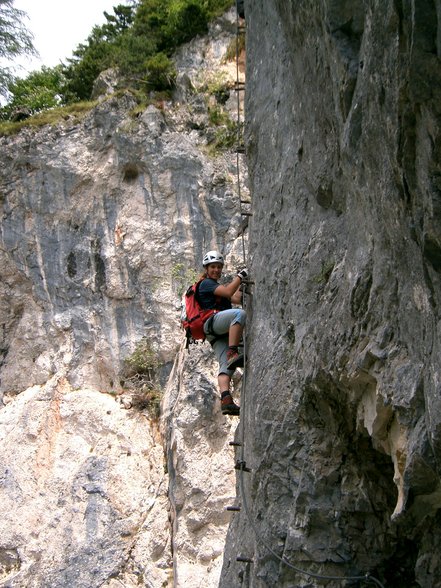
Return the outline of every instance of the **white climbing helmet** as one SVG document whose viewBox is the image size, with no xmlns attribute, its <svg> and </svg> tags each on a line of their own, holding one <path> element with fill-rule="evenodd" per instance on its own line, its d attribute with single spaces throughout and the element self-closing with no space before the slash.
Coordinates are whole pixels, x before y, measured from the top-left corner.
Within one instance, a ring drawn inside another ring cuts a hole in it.
<svg viewBox="0 0 441 588">
<path fill-rule="evenodd" d="M 217 251 L 213 250 L 208 252 L 204 255 L 203 261 L 203 265 L 204 267 L 209 264 L 214 263 L 219 263 L 224 264 L 224 257 Z"/>
</svg>

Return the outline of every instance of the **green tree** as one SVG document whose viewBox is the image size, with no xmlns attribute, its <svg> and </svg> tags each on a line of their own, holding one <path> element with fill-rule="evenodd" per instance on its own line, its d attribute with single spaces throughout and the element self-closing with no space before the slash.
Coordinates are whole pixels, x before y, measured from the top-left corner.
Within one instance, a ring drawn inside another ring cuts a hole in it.
<svg viewBox="0 0 441 588">
<path fill-rule="evenodd" d="M 135 87 L 145 87 L 149 90 L 159 90 L 168 89 L 172 86 L 174 75 L 172 64 L 167 60 L 178 45 L 188 41 L 196 35 L 206 33 L 208 26 L 208 21 L 233 4 L 233 0 L 140 0 L 129 6 L 119 5 L 113 8 L 113 14 L 104 13 L 107 22 L 101 26 L 94 27 L 86 43 L 78 46 L 64 71 L 66 82 L 64 97 L 65 102 L 90 99 L 94 81 L 101 71 L 111 67 L 118 68 L 128 84 Z"/>
<path fill-rule="evenodd" d="M 113 8 L 114 14 L 110 14 L 105 11 L 104 13 L 107 23 L 103 25 L 103 29 L 108 31 L 111 40 L 128 29 L 132 25 L 134 17 L 134 8 L 130 6 L 119 5 Z"/>
<path fill-rule="evenodd" d="M 120 4 L 113 8 L 113 13 L 104 12 L 106 23 L 93 28 L 85 43 L 78 45 L 60 71 L 42 70 L 40 77 L 35 72 L 21 83 L 14 84 L 11 79 L 4 81 L 4 88 L 9 88 L 14 108 L 22 106 L 34 113 L 44 108 L 50 108 L 60 99 L 65 104 L 90 99 L 94 82 L 101 72 L 111 67 L 118 69 L 127 86 L 157 91 L 168 90 L 173 86 L 175 73 L 170 57 L 178 45 L 188 41 L 196 35 L 206 32 L 209 20 L 220 14 L 233 4 L 233 0 L 132 0 L 129 6 Z M 11 15 L 13 0 L 0 0 L 0 53 L 1 57 L 2 29 L 7 31 L 12 22 L 2 20 L 2 10 L 7 8 Z M 2 112 L 3 116 L 12 111 L 12 107 Z M 10 49 L 10 54 L 19 50 L 15 46 Z M 31 52 L 31 45 L 21 45 Z M 7 47 L 7 40 L 3 38 L 3 47 Z M 36 85 L 34 93 L 30 87 L 32 83 Z M 26 35 L 20 41 L 26 43 Z"/>
<path fill-rule="evenodd" d="M 130 53 L 126 50 L 124 39 L 132 24 L 134 16 L 134 8 L 130 6 L 119 5 L 113 8 L 114 15 L 103 12 L 107 22 L 103 25 L 94 27 L 85 44 L 80 44 L 73 53 L 73 57 L 67 60 L 69 64 L 64 66 L 63 72 L 66 82 L 63 93 L 64 102 L 89 99 L 92 91 L 94 81 L 101 72 L 110 67 L 117 67 L 122 56 Z"/>
<path fill-rule="evenodd" d="M 141 0 L 135 14 L 132 34 L 136 36 L 142 35 L 149 36 L 153 42 L 158 41 L 161 37 L 163 28 L 167 18 L 167 7 L 170 0 Z"/>
<path fill-rule="evenodd" d="M 196 0 L 170 0 L 168 9 L 167 24 L 165 31 L 164 40 L 170 50 L 177 46 L 190 40 L 197 35 L 206 33 L 208 29 L 208 17 L 206 9 L 200 1 Z"/>
<path fill-rule="evenodd" d="M 145 64 L 147 71 L 147 83 L 148 89 L 161 91 L 164 90 L 168 90 L 173 87 L 176 76 L 176 71 L 173 63 L 165 54 L 160 52 L 147 59 Z"/>
<path fill-rule="evenodd" d="M 88 100 L 91 94 L 94 82 L 99 74 L 111 65 L 110 52 L 108 46 L 108 42 L 101 34 L 101 27 L 94 27 L 87 40 L 87 44 L 80 44 L 73 53 L 73 57 L 68 59 L 68 65 L 63 67 L 63 73 L 66 79 L 66 83 L 63 89 L 63 100 L 66 102 L 74 102 L 80 100 Z"/>
<path fill-rule="evenodd" d="M 24 79 L 17 78 L 8 84 L 7 89 L 12 98 L 7 105 L 0 109 L 0 117 L 3 119 L 8 119 L 19 111 L 32 115 L 44 110 L 60 105 L 62 102 L 61 93 L 63 85 L 62 65 L 51 68 L 43 66 L 40 70 L 32 72 Z"/>
<path fill-rule="evenodd" d="M 32 42 L 33 36 L 26 28 L 22 20 L 27 16 L 25 12 L 14 7 L 14 0 L 0 0 L 0 58 L 7 60 L 12 60 L 16 57 L 24 54 L 35 55 L 37 54 Z M 0 95 L 7 96 L 7 88 L 13 79 L 12 71 L 8 66 L 0 67 Z"/>
</svg>

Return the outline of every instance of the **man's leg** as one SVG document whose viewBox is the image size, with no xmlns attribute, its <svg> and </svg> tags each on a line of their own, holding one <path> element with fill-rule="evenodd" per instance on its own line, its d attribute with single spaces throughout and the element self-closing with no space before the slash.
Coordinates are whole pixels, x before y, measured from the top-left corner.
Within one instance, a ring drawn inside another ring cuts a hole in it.
<svg viewBox="0 0 441 588">
<path fill-rule="evenodd" d="M 229 375 L 222 373 L 221 372 L 218 376 L 218 383 L 220 392 L 228 391 L 229 393 L 231 379 Z"/>
<path fill-rule="evenodd" d="M 228 369 L 227 361 L 228 340 L 226 334 L 224 337 L 220 337 L 211 343 L 219 363 L 218 382 L 221 399 L 221 409 L 223 414 L 235 415 L 239 415 L 240 411 L 239 407 L 235 404 L 230 392 L 231 377 L 235 371 Z"/>
<path fill-rule="evenodd" d="M 241 340 L 244 328 L 243 325 L 237 322 L 230 326 L 229 333 L 229 346 L 232 347 L 237 347 L 239 344 Z"/>
<path fill-rule="evenodd" d="M 239 353 L 238 348 L 244 329 L 246 317 L 245 311 L 241 309 L 229 309 L 214 315 L 212 325 L 213 331 L 219 335 L 228 333 L 227 367 L 228 369 L 233 371 L 237 367 L 242 367 L 244 363 L 244 357 L 242 353 Z"/>
</svg>

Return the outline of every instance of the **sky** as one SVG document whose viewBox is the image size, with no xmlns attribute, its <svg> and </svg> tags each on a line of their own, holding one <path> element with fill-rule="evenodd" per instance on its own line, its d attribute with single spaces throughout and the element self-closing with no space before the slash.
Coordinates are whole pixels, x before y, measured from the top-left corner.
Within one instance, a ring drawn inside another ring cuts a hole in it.
<svg viewBox="0 0 441 588">
<path fill-rule="evenodd" d="M 8 62 L 8 66 L 19 66 L 23 68 L 14 72 L 21 77 L 25 77 L 30 71 L 40 69 L 42 65 L 52 67 L 72 56 L 72 52 L 78 45 L 86 40 L 94 25 L 100 25 L 106 22 L 103 11 L 113 14 L 113 7 L 119 4 L 125 4 L 124 0 L 14 0 L 14 7 L 27 13 L 29 18 L 23 19 L 24 26 L 34 35 L 33 43 L 40 55 L 40 59 L 30 59 L 26 57 L 21 57 L 15 62 Z"/>
</svg>

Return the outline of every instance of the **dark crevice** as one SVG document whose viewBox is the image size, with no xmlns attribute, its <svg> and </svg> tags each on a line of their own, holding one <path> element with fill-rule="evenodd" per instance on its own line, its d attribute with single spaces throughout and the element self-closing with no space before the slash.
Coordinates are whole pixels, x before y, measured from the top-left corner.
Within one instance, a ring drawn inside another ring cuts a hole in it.
<svg viewBox="0 0 441 588">
<path fill-rule="evenodd" d="M 385 585 L 389 588 L 420 588 L 420 584 L 415 581 L 415 568 L 418 555 L 418 543 L 399 536 L 398 534 L 397 542 L 393 553 L 372 575 L 384 578 Z"/>
<path fill-rule="evenodd" d="M 131 163 L 124 165 L 123 174 L 123 181 L 124 181 L 129 183 L 135 181 L 138 177 L 140 172 L 136 164 L 129 164 Z"/>
<path fill-rule="evenodd" d="M 352 291 L 350 304 L 351 308 L 351 315 L 355 318 L 361 319 L 367 312 L 368 308 L 369 299 L 373 281 L 372 274 L 372 269 L 368 266 L 358 278 Z"/>
<path fill-rule="evenodd" d="M 441 248 L 440 244 L 436 242 L 432 237 L 426 236 L 424 242 L 423 254 L 426 260 L 431 264 L 433 268 L 436 272 L 441 273 Z"/>
<path fill-rule="evenodd" d="M 101 250 L 101 244 L 99 239 L 95 239 L 92 243 L 93 266 L 94 274 L 94 279 L 95 291 L 100 291 L 105 287 L 106 283 L 106 272 L 105 263 L 101 255 L 100 248 Z"/>
<path fill-rule="evenodd" d="M 67 271 L 68 275 L 70 278 L 74 278 L 76 276 L 77 272 L 77 266 L 76 257 L 74 252 L 72 252 L 68 255 L 67 262 Z"/>
</svg>

